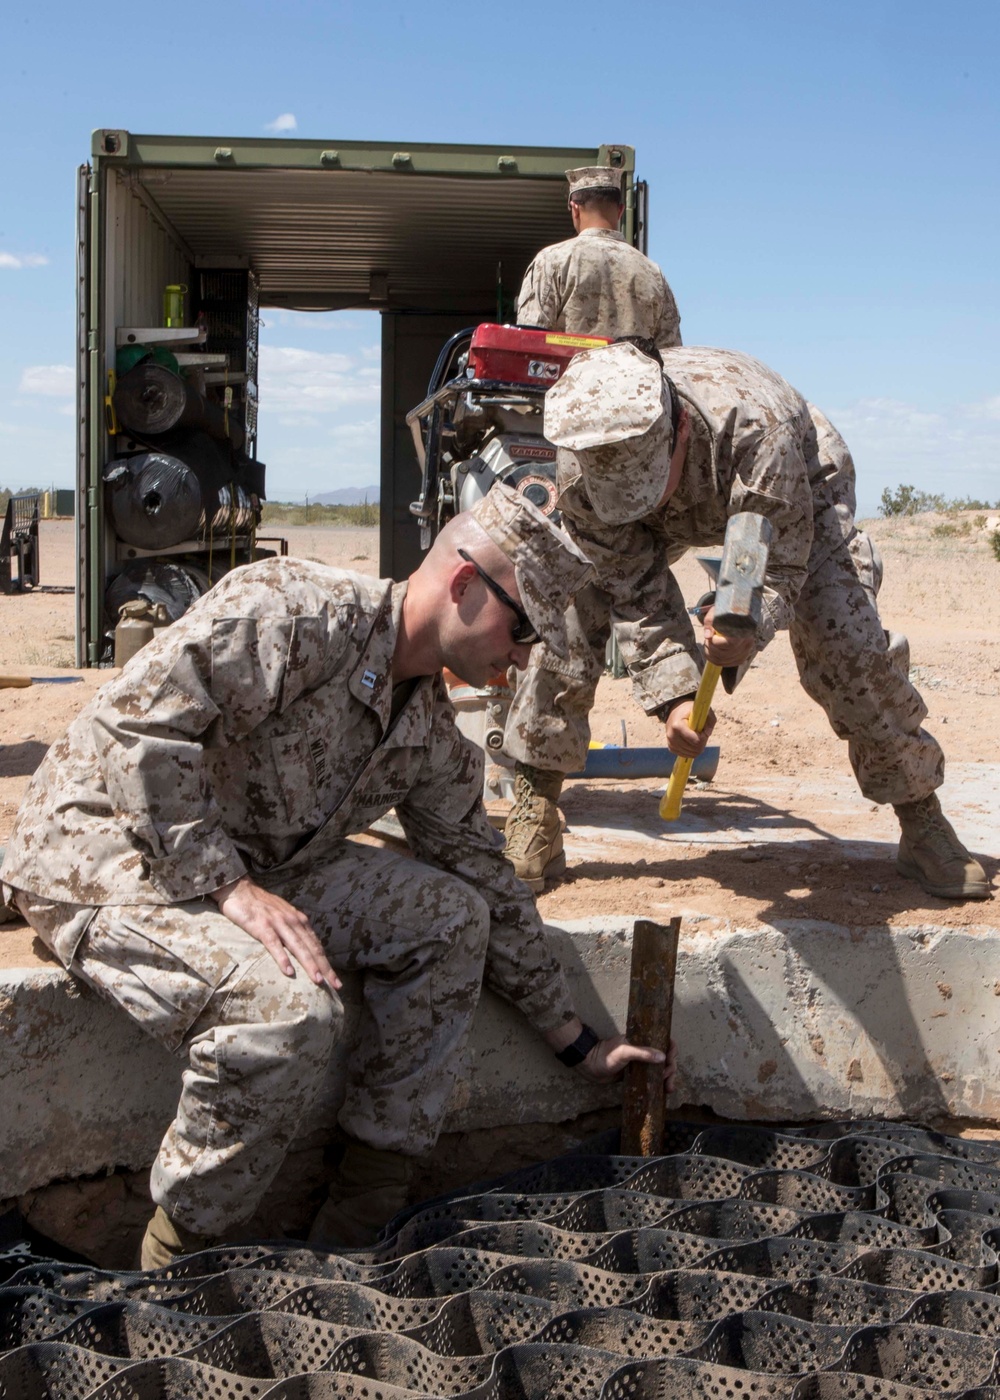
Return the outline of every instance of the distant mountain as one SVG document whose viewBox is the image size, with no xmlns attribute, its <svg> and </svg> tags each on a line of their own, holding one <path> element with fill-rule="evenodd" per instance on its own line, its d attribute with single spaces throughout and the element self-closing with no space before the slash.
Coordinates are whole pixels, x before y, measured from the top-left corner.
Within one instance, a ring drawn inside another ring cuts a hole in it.
<svg viewBox="0 0 1000 1400">
<path fill-rule="evenodd" d="M 350 505 L 363 504 L 366 500 L 370 505 L 379 503 L 380 488 L 377 484 L 365 487 L 352 488 L 345 488 L 338 491 L 332 491 L 310 496 L 308 501 L 312 504 L 335 505 Z"/>
</svg>

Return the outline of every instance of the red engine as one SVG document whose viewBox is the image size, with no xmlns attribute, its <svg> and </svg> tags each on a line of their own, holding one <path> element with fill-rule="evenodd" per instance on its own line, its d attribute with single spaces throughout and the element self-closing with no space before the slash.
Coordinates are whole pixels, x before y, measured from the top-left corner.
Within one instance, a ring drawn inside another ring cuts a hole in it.
<svg viewBox="0 0 1000 1400">
<path fill-rule="evenodd" d="M 556 508 L 556 448 L 544 438 L 543 406 L 546 393 L 578 352 L 609 344 L 608 338 L 488 323 L 455 333 L 439 354 L 424 401 L 406 414 L 422 474 L 421 495 L 409 508 L 420 523 L 421 549 L 429 548 L 435 531 L 452 516 L 473 506 L 500 479 L 550 515 Z"/>
<path fill-rule="evenodd" d="M 468 367 L 473 377 L 477 379 L 536 385 L 545 388 L 557 381 L 571 360 L 579 351 L 608 344 L 608 339 L 603 337 L 573 335 L 540 329 L 527 329 L 514 326 L 484 323 L 475 327 L 469 347 Z"/>
</svg>

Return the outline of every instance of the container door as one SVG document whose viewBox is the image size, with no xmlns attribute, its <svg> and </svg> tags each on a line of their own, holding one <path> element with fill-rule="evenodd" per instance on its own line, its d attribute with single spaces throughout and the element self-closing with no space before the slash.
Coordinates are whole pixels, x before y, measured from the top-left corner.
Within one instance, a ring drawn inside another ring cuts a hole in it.
<svg viewBox="0 0 1000 1400">
<path fill-rule="evenodd" d="M 635 210 L 632 228 L 632 240 L 635 246 L 643 253 L 648 255 L 648 184 L 644 181 L 635 181 L 633 187 L 634 192 Z"/>
<path fill-rule="evenodd" d="M 92 338 L 90 284 L 90 198 L 92 173 L 91 166 L 84 164 L 78 170 L 76 261 L 76 321 L 77 333 L 76 418 L 77 464 L 74 515 L 77 543 L 75 589 L 75 664 L 79 669 L 88 665 L 88 590 L 87 563 L 88 507 L 90 480 L 90 458 L 88 424 L 88 409 L 90 385 L 90 353 Z"/>
</svg>

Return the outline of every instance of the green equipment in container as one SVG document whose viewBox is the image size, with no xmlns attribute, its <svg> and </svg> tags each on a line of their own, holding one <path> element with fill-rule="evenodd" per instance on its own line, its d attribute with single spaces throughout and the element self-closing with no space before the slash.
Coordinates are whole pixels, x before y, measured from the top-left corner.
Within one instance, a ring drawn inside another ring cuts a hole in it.
<svg viewBox="0 0 1000 1400">
<path fill-rule="evenodd" d="M 123 376 L 138 364 L 149 358 L 180 376 L 181 370 L 176 357 L 164 347 L 143 345 L 139 343 L 117 348 L 116 356 L 116 372 L 119 377 Z"/>
<path fill-rule="evenodd" d="M 119 347 L 116 352 L 116 372 L 118 376 L 124 376 L 139 363 L 151 355 L 151 350 L 149 346 L 136 343 Z"/>
</svg>

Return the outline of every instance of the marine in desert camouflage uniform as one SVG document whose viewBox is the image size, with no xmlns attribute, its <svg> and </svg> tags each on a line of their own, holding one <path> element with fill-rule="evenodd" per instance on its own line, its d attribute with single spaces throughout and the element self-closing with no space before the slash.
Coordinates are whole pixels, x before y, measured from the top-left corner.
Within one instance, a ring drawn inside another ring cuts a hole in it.
<svg viewBox="0 0 1000 1400">
<path fill-rule="evenodd" d="M 482 755 L 458 731 L 439 669 L 445 664 L 476 685 L 510 663 L 524 666 L 537 634 L 564 653 L 563 609 L 592 570 L 586 558 L 526 500 L 498 487 L 473 511 L 452 522 L 406 586 L 296 560 L 270 560 L 234 570 L 102 689 L 45 757 L 22 805 L 2 869 L 5 892 L 72 974 L 112 1001 L 187 1063 L 180 1103 L 152 1169 L 151 1190 L 157 1209 L 141 1247 L 143 1267 L 162 1266 L 251 1216 L 315 1097 L 343 1021 L 334 966 L 363 973 L 363 1011 L 340 1122 L 348 1145 L 311 1239 L 319 1245 L 366 1243 L 405 1200 L 412 1159 L 435 1142 L 484 981 L 517 1006 L 565 1062 L 598 1079 L 614 1077 L 628 1059 L 663 1060 L 657 1052 L 589 1033 L 577 1017 L 529 893 L 507 864 L 482 807 Z M 347 840 L 394 806 L 406 833 L 413 858 Z"/>
<path fill-rule="evenodd" d="M 944 779 L 941 747 L 922 727 L 927 708 L 910 680 L 907 640 L 884 629 L 876 606 L 883 565 L 871 539 L 855 526 L 855 473 L 848 447 L 826 418 L 774 372 L 746 355 L 710 348 L 676 348 L 662 353 L 663 367 L 630 343 L 582 352 L 546 397 L 545 434 L 557 447 L 558 499 L 565 526 L 597 566 L 597 584 L 580 592 L 566 622 L 571 644 L 568 659 L 537 647 L 518 688 L 506 727 L 505 749 L 517 762 L 516 805 L 508 824 L 508 851 L 519 873 L 537 890 L 565 865 L 556 803 L 564 774 L 585 766 L 590 714 L 611 622 L 641 706 L 664 720 L 670 750 L 692 758 L 703 749 L 715 719 L 698 735 L 687 724 L 705 656 L 725 668 L 743 667 L 781 629 L 788 628 L 802 686 L 823 708 L 847 749 L 863 795 L 894 806 L 902 828 L 897 868 L 937 896 L 960 899 L 989 897 L 984 869 L 965 851 L 940 809 L 935 791 Z M 713 632 L 708 614 L 703 652 L 670 566 L 688 547 L 722 544 L 728 517 L 744 509 L 766 515 L 773 527 L 761 621 L 755 637 L 726 639 Z M 740 672 L 730 668 L 723 679 L 731 690 Z"/>
<path fill-rule="evenodd" d="M 517 302 L 517 323 L 580 335 L 600 335 L 612 339 L 629 336 L 646 337 L 662 348 L 681 344 L 679 316 L 674 296 L 660 268 L 620 234 L 622 170 L 611 167 L 582 167 L 565 172 L 569 185 L 569 208 L 577 237 L 541 249 L 526 271 Z"/>
</svg>

